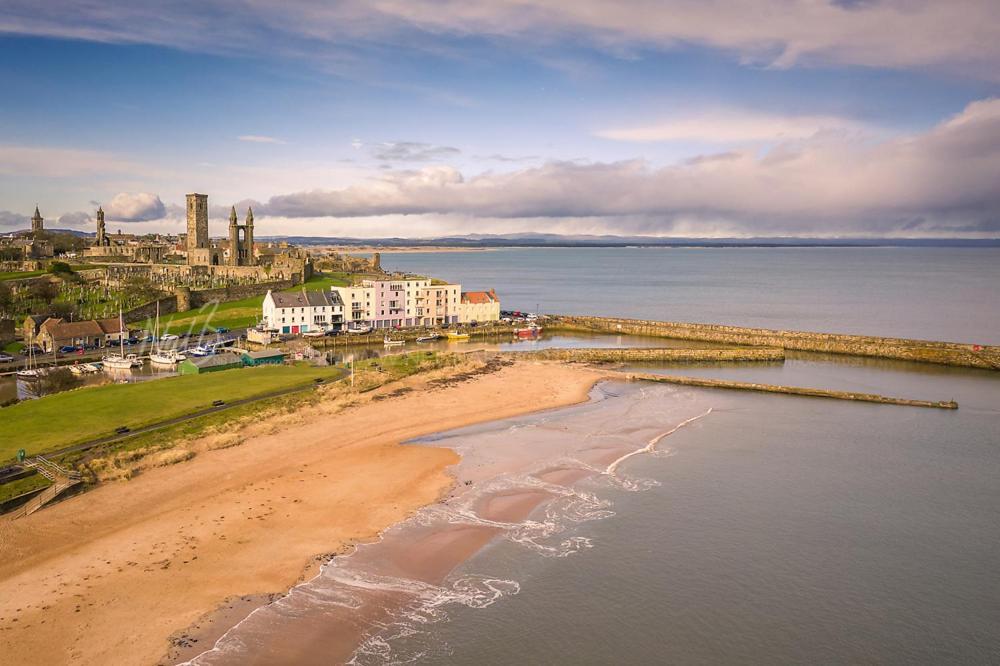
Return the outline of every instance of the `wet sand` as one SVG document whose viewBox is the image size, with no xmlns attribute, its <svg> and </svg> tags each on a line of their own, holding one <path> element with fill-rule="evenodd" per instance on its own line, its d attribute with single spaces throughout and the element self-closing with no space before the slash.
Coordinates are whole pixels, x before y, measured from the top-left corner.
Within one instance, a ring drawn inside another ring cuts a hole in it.
<svg viewBox="0 0 1000 666">
<path fill-rule="evenodd" d="M 446 494 L 454 481 L 446 469 L 459 459 L 452 450 L 426 446 L 399 446 L 402 441 L 435 432 L 581 402 L 600 375 L 587 369 L 521 362 L 459 383 L 427 385 L 428 377 L 403 382 L 416 390 L 380 401 L 371 399 L 338 413 L 323 403 L 304 409 L 270 433 L 265 423 L 239 447 L 202 451 L 190 462 L 150 470 L 132 481 L 107 485 L 13 523 L 0 521 L 0 651 L 6 663 L 31 664 L 91 663 L 148 664 L 163 659 L 174 635 L 174 656 L 208 648 L 227 623 L 271 594 L 284 592 L 335 554 L 372 537 Z M 422 552 L 420 559 L 389 558 L 380 565 L 418 579 L 437 580 L 491 539 L 497 530 L 484 526 L 460 526 L 452 533 L 429 530 L 424 540 L 409 541 L 402 553 Z M 344 650 L 376 616 L 346 612 L 342 625 Z M 503 500 L 496 510 L 506 517 L 531 510 L 533 498 Z M 215 625 L 204 620 L 213 610 L 219 612 Z M 199 632 L 183 633 L 198 622 Z M 398 383 L 380 391 L 398 390 Z"/>
</svg>

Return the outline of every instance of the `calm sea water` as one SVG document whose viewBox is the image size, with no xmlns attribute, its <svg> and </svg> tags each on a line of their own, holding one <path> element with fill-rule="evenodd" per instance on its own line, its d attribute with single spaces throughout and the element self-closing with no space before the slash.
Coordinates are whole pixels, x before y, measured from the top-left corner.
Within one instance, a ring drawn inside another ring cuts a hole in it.
<svg viewBox="0 0 1000 666">
<path fill-rule="evenodd" d="M 295 656 L 300 663 L 327 663 L 327 644 L 360 608 L 389 594 L 407 598 L 404 610 L 372 627 L 353 664 L 448 664 L 999 663 L 1000 651 L 1000 373 L 877 360 L 800 354 L 782 364 L 643 366 L 643 370 L 959 401 L 960 410 L 948 411 L 739 392 L 611 382 L 600 385 L 591 404 L 445 433 L 416 442 L 455 447 L 462 455 L 456 499 L 386 533 L 386 555 L 374 547 L 357 560 L 336 561 L 325 575 L 246 624 L 197 663 L 247 663 L 248 655 Z M 507 307 L 643 317 L 1000 342 L 1000 312 L 994 292 L 1000 284 L 1000 257 L 996 250 L 882 249 L 848 250 L 615 250 L 536 250 L 385 256 L 385 266 L 459 280 L 468 288 L 497 288 Z M 500 532 L 487 546 L 441 580 L 413 580 L 383 573 L 406 552 L 407 533 L 485 528 Z M 592 472 L 521 523 L 486 523 L 476 509 L 485 495 L 554 489 L 538 481 L 537 471 L 561 467 Z M 620 451 L 639 451 L 652 441 L 656 446 L 609 466 Z"/>
<path fill-rule="evenodd" d="M 448 253 L 407 253 L 382 255 L 384 268 L 419 273 L 459 282 L 469 290 L 496 288 L 505 309 L 536 310 L 552 313 L 598 315 L 908 337 L 1000 344 L 1000 248 L 684 248 L 576 248 L 568 249 L 521 249 Z"/>
</svg>

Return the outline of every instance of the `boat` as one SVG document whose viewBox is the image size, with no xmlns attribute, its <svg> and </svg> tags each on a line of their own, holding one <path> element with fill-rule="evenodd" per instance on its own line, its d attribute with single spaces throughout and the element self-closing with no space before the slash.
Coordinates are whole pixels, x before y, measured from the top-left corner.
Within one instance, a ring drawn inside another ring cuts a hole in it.
<svg viewBox="0 0 1000 666">
<path fill-rule="evenodd" d="M 388 334 L 384 338 L 384 347 L 390 347 L 401 346 L 405 344 L 405 340 L 392 340 Z"/>
<path fill-rule="evenodd" d="M 73 364 L 69 369 L 72 374 L 77 375 L 83 375 L 86 371 L 82 365 Z"/>
<path fill-rule="evenodd" d="M 213 350 L 202 346 L 198 346 L 193 348 L 186 351 L 186 354 L 195 357 L 203 357 L 212 355 L 214 352 Z"/>
<path fill-rule="evenodd" d="M 541 334 L 542 330 L 541 326 L 531 325 L 527 327 L 514 329 L 514 333 L 518 338 L 525 339 L 531 339 L 539 337 Z"/>
<path fill-rule="evenodd" d="M 99 362 L 95 362 L 93 363 L 89 363 L 83 364 L 79 366 L 85 373 L 94 373 L 99 372 L 102 364 Z"/>
<path fill-rule="evenodd" d="M 185 354 L 173 349 L 169 350 L 160 350 L 152 352 L 149 357 L 152 364 L 164 366 L 173 366 L 187 359 Z"/>
<path fill-rule="evenodd" d="M 431 342 L 439 340 L 442 336 L 440 334 L 434 333 L 435 334 L 420 336 L 416 338 L 416 342 L 420 343 L 427 342 Z"/>
<path fill-rule="evenodd" d="M 125 327 L 124 327 L 122 311 L 120 309 L 119 316 L 119 320 L 120 328 L 119 332 L 120 342 L 120 353 L 105 356 L 102 360 L 102 366 L 104 370 L 129 370 L 142 365 L 142 361 L 136 354 L 132 353 L 126 355 L 124 349 Z"/>
<path fill-rule="evenodd" d="M 347 334 L 365 334 L 370 333 L 372 329 L 371 326 L 366 325 L 362 324 L 355 327 L 347 327 Z"/>
<path fill-rule="evenodd" d="M 315 338 L 322 337 L 326 335 L 326 331 L 322 329 L 314 329 L 301 334 L 304 337 L 311 338 Z"/>
<path fill-rule="evenodd" d="M 28 351 L 24 368 L 15 372 L 16 378 L 27 381 L 39 380 L 45 374 L 37 365 L 34 354 L 34 339 L 33 335 L 29 337 L 29 342 L 27 347 Z"/>
<path fill-rule="evenodd" d="M 448 331 L 446 338 L 450 341 L 468 341 L 470 338 L 470 334 L 456 331 Z"/>
<path fill-rule="evenodd" d="M 163 340 L 167 336 L 160 337 L 159 332 L 159 303 L 157 300 L 154 334 L 155 345 L 149 356 L 151 364 L 162 366 L 173 366 L 186 359 L 186 357 L 175 349 L 163 350 L 158 343 Z"/>
</svg>

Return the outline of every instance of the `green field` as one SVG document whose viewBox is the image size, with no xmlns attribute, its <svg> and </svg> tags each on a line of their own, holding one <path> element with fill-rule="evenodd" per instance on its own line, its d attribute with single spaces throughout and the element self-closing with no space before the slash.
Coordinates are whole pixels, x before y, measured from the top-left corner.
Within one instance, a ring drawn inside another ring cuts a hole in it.
<svg viewBox="0 0 1000 666">
<path fill-rule="evenodd" d="M 138 427 L 180 416 L 208 407 L 217 399 L 232 401 L 312 383 L 315 378 L 333 379 L 344 372 L 336 367 L 315 368 L 304 366 L 266 366 L 225 371 L 200 375 L 181 376 L 133 384 L 115 384 L 76 390 L 19 403 L 0 410 L 0 462 L 14 458 L 18 449 L 24 447 L 30 456 L 110 434 L 119 426 Z"/>
<path fill-rule="evenodd" d="M 217 304 L 211 303 L 191 311 L 172 315 L 161 319 L 161 333 L 172 333 L 177 334 L 190 331 L 197 332 L 207 328 L 213 330 L 219 327 L 231 329 L 248 327 L 256 325 L 262 313 L 263 296 L 255 296 L 239 300 Z M 321 275 L 315 275 L 304 284 L 305 289 L 319 291 L 327 290 L 332 286 L 344 286 L 350 283 L 346 273 L 326 273 Z M 294 291 L 302 288 L 300 286 L 285 291 Z"/>
</svg>

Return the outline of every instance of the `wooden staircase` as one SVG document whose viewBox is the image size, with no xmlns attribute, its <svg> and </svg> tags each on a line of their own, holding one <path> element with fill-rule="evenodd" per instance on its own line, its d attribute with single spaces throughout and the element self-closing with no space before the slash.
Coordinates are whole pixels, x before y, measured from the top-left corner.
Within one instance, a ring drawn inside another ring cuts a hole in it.
<svg viewBox="0 0 1000 666">
<path fill-rule="evenodd" d="M 81 475 L 77 472 L 66 469 L 42 456 L 38 456 L 23 462 L 24 467 L 33 468 L 44 477 L 52 482 L 50 486 L 27 502 L 12 513 L 12 519 L 22 518 L 40 509 L 70 488 L 82 482 Z"/>
</svg>

